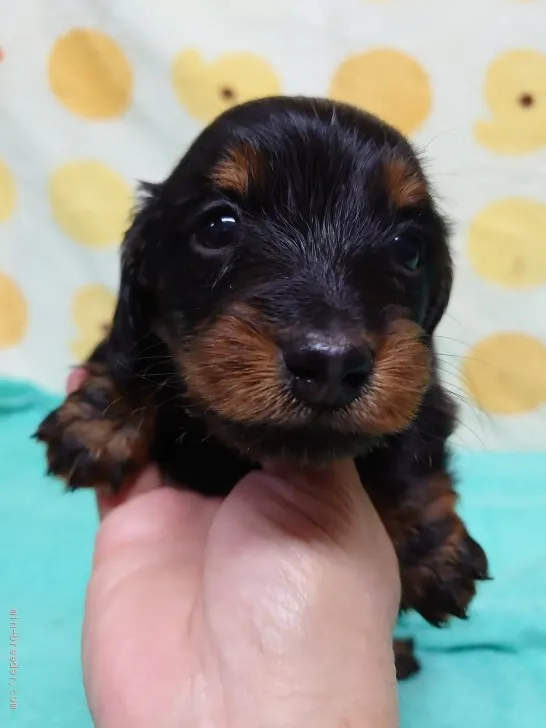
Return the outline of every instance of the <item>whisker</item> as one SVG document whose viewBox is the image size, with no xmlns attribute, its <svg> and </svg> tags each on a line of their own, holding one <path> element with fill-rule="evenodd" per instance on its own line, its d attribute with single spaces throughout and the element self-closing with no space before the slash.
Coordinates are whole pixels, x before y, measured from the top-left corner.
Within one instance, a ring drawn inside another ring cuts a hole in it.
<svg viewBox="0 0 546 728">
<path fill-rule="evenodd" d="M 107 405 L 107 406 L 103 411 L 101 416 L 106 416 L 110 408 L 114 406 L 123 400 L 123 397 L 118 397 Z"/>
<path fill-rule="evenodd" d="M 159 355 L 139 356 L 137 361 L 155 360 L 163 362 L 164 361 L 173 359 L 172 355 L 170 354 L 161 354 Z"/>
<path fill-rule="evenodd" d="M 141 373 L 135 371 L 124 362 L 118 359 L 117 363 L 128 371 L 135 376 L 148 382 L 152 384 L 156 387 L 170 387 L 175 388 L 174 385 L 170 385 L 167 380 L 159 383 L 149 378 L 145 375 Z"/>
<path fill-rule="evenodd" d="M 434 337 L 435 341 L 442 340 L 447 341 L 451 341 L 456 343 L 461 344 L 466 347 L 469 348 L 472 346 L 470 342 L 466 342 L 463 340 L 455 337 L 443 335 L 435 335 Z"/>
</svg>

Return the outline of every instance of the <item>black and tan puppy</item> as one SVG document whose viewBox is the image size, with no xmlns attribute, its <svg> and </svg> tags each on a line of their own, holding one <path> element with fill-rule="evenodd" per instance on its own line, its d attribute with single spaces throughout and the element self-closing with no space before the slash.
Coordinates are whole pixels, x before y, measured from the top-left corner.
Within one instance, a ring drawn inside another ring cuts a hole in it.
<svg viewBox="0 0 546 728">
<path fill-rule="evenodd" d="M 441 624 L 452 615 L 463 618 L 478 581 L 487 577 L 486 557 L 454 511 L 456 500 L 446 444 L 454 426 L 454 407 L 438 381 L 432 335 L 449 301 L 452 272 L 444 222 L 436 210 L 427 180 L 410 145 L 393 128 L 351 107 L 317 99 L 271 98 L 232 108 L 204 131 L 164 183 L 144 186 L 144 198 L 123 244 L 121 286 L 112 329 L 88 361 L 89 380 L 42 423 L 37 436 L 48 445 L 49 471 L 64 478 L 70 488 L 109 484 L 114 490 L 152 458 L 173 478 L 204 493 L 224 494 L 246 473 L 265 459 L 282 458 L 315 464 L 348 455 L 353 459 L 395 545 L 400 564 L 403 590 L 402 609 L 414 609 L 432 624 Z M 400 676 L 417 669 L 408 643 L 398 646 Z"/>
</svg>

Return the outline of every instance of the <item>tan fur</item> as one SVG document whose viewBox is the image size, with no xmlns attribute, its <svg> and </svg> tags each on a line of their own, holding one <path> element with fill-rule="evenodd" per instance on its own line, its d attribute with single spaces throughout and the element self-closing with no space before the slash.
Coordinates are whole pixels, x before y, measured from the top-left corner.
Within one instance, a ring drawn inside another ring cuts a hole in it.
<svg viewBox="0 0 546 728">
<path fill-rule="evenodd" d="M 282 380 L 280 351 L 256 312 L 249 307 L 237 306 L 221 317 L 192 342 L 191 351 L 181 352 L 178 357 L 190 394 L 208 409 L 224 418 L 242 423 L 265 421 L 292 425 L 305 424 L 310 414 L 306 407 L 296 402 Z M 389 333 L 380 338 L 375 367 L 367 390 L 344 411 L 328 415 L 328 423 L 339 431 L 381 434 L 398 432 L 405 428 L 415 416 L 429 381 L 430 363 L 428 350 L 420 338 L 421 328 L 406 319 L 392 322 Z"/>
<path fill-rule="evenodd" d="M 388 493 L 375 494 L 374 504 L 388 533 L 396 548 L 403 550 L 405 541 L 422 528 L 434 533 L 435 526 L 447 531 L 444 540 L 423 559 L 402 572 L 402 589 L 404 600 L 404 607 L 413 605 L 419 602 L 430 588 L 431 582 L 450 582 L 460 560 L 462 544 L 467 537 L 465 526 L 455 511 L 457 498 L 450 475 L 443 471 L 437 471 L 416 486 L 413 499 L 410 494 L 401 506 L 393 510 Z M 459 592 L 453 594 L 460 608 L 464 609 L 472 599 L 475 589 L 472 581 L 462 580 L 459 585 Z M 447 611 L 444 615 L 438 615 L 440 621 L 449 618 Z"/>
<path fill-rule="evenodd" d="M 260 175 L 260 162 L 257 151 L 247 143 L 229 150 L 221 161 L 216 165 L 212 171 L 211 176 L 213 183 L 223 190 L 235 192 L 241 195 L 246 194 L 252 180 L 257 181 Z"/>
<path fill-rule="evenodd" d="M 402 431 L 412 422 L 416 415 L 430 379 L 430 356 L 427 348 L 421 339 L 422 330 L 417 324 L 405 319 L 392 321 L 388 333 L 380 337 L 374 368 L 369 384 L 364 394 L 333 420 L 334 427 L 342 431 L 362 432 L 370 434 L 390 434 Z"/>
<path fill-rule="evenodd" d="M 148 460 L 153 424 L 153 412 L 149 409 L 132 410 L 127 408 L 126 400 L 122 398 L 116 390 L 111 380 L 100 365 L 91 364 L 87 366 L 89 377 L 78 390 L 69 395 L 64 402 L 42 425 L 41 439 L 50 439 L 53 444 L 48 452 L 49 464 L 67 444 L 72 448 L 76 447 L 86 454 L 86 457 L 98 467 L 102 464 L 107 467 L 122 467 L 129 462 L 135 470 L 145 465 Z M 99 394 L 112 403 L 103 411 L 96 408 L 92 401 Z M 70 483 L 73 471 L 56 473 Z M 98 483 L 90 483 L 89 485 L 101 485 Z"/>
<path fill-rule="evenodd" d="M 400 157 L 394 157 L 384 163 L 385 182 L 389 199 L 394 206 L 400 208 L 408 207 L 418 205 L 426 200 L 428 193 L 426 180 L 416 171 L 410 166 L 406 160 Z"/>
<path fill-rule="evenodd" d="M 238 305 L 217 320 L 211 328 L 206 330 L 192 344 L 191 351 L 179 357 L 190 394 L 222 417 L 239 422 L 267 420 L 271 422 L 282 422 L 289 417 L 291 402 L 287 393 L 283 392 L 279 376 L 280 354 L 272 338 L 265 332 L 256 312 L 250 307 Z"/>
</svg>

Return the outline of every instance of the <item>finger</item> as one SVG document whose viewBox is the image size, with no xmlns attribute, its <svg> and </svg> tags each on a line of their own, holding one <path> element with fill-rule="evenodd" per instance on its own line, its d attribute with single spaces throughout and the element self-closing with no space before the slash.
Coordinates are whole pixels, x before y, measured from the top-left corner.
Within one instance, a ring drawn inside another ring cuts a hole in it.
<svg viewBox="0 0 546 728">
<path fill-rule="evenodd" d="M 355 513 L 355 506 L 362 507 L 363 499 L 367 506 L 369 501 L 364 491 L 353 460 L 346 459 L 332 461 L 321 467 L 315 467 L 279 461 L 268 461 L 263 464 L 263 470 L 283 484 L 283 493 L 298 504 L 314 509 L 319 508 L 323 510 L 325 516 L 345 520 L 351 515 Z"/>
<path fill-rule="evenodd" d="M 147 493 L 143 493 L 111 511 L 107 518 L 100 525 L 95 546 L 95 564 L 119 551 L 120 546 L 131 544 L 137 547 L 146 547 L 149 553 L 172 553 L 172 549 L 182 549 L 184 562 L 188 559 L 195 563 L 198 556 L 203 557 L 203 549 L 213 520 L 222 503 L 220 499 L 206 497 L 192 491 L 166 484 L 162 487 Z M 182 561 L 177 559 L 176 569 L 182 566 Z"/>
<path fill-rule="evenodd" d="M 327 564 L 334 568 L 332 579 L 338 579 L 334 572 L 342 565 L 341 571 L 354 569 L 371 584 L 369 595 L 377 607 L 384 608 L 383 600 L 387 599 L 385 613 L 389 630 L 398 612 L 400 597 L 400 581 L 398 563 L 393 545 L 361 482 L 353 461 L 338 461 L 320 469 L 280 463 L 266 463 L 263 470 L 256 470 L 245 476 L 230 493 L 225 501 L 213 534 L 215 538 L 222 538 L 226 552 L 250 553 L 250 561 L 265 553 L 270 560 L 275 554 L 283 560 L 306 566 L 299 574 L 316 575 Z"/>
<path fill-rule="evenodd" d="M 296 534 L 299 538 L 335 542 L 348 552 L 372 555 L 380 551 L 382 555 L 383 574 L 392 576 L 395 600 L 399 599 L 400 588 L 398 563 L 393 545 L 360 477 L 352 459 L 334 461 L 319 469 L 279 462 L 265 462 L 263 477 L 269 480 L 262 484 L 261 502 L 259 506 L 270 521 L 273 512 L 276 526 L 285 531 L 289 529 L 292 535 Z M 247 488 L 257 501 L 257 484 L 248 483 Z"/>
<path fill-rule="evenodd" d="M 348 459 L 329 461 L 323 467 L 313 467 L 285 461 L 264 461 L 263 466 L 264 471 L 284 481 L 299 483 L 303 486 L 313 484 L 314 487 L 333 487 L 338 488 L 353 485 L 359 479 L 353 461 Z"/>
<path fill-rule="evenodd" d="M 246 476 L 236 487 L 235 497 L 242 500 L 254 513 L 258 514 L 277 529 L 296 535 L 304 539 L 325 539 L 341 542 L 354 536 L 356 523 L 366 515 L 367 520 L 377 518 L 360 482 L 353 461 L 334 461 L 324 468 L 313 468 L 278 462 L 264 462 L 263 470 L 254 472 Z"/>
<path fill-rule="evenodd" d="M 67 381 L 67 389 L 68 395 L 79 389 L 88 376 L 86 369 L 82 367 L 77 367 L 71 371 Z"/>
<path fill-rule="evenodd" d="M 104 488 L 97 488 L 96 493 L 98 511 L 101 522 L 116 508 L 122 504 L 139 496 L 162 487 L 163 483 L 163 479 L 158 467 L 154 464 L 150 464 L 133 479 L 126 482 L 119 491 L 114 495 Z"/>
</svg>

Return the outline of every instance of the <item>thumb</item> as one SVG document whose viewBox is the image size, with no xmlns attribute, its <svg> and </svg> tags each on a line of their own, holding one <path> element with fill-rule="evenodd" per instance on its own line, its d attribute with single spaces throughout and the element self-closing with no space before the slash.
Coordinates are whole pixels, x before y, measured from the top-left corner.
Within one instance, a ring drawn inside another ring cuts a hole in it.
<svg viewBox="0 0 546 728">
<path fill-rule="evenodd" d="M 308 578 L 312 573 L 319 583 L 325 570 L 333 570 L 335 584 L 365 584 L 363 589 L 392 627 L 396 619 L 400 598 L 400 581 L 398 563 L 392 543 L 364 488 L 353 461 L 336 461 L 323 468 L 317 469 L 282 463 L 265 463 L 263 470 L 253 472 L 244 477 L 225 500 L 213 532 L 214 540 L 221 543 L 225 554 L 237 553 L 240 560 L 250 572 L 257 560 L 260 565 L 261 580 L 266 580 L 263 572 L 270 573 L 273 564 L 284 564 Z"/>
<path fill-rule="evenodd" d="M 338 460 L 322 468 L 314 468 L 281 462 L 265 462 L 262 470 L 251 473 L 238 484 L 234 496 L 245 501 L 255 514 L 273 528 L 305 541 L 331 541 L 344 548 L 353 548 L 358 545 L 359 550 L 367 543 L 388 541 L 384 528 L 365 490 L 352 460 Z"/>
</svg>

